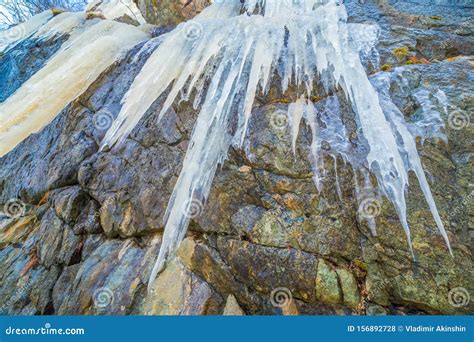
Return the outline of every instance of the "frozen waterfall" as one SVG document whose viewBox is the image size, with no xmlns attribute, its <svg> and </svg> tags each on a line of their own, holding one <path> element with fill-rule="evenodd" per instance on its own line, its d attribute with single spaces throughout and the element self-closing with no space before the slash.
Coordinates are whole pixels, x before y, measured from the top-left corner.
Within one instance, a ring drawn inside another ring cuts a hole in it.
<svg viewBox="0 0 474 342">
<path fill-rule="evenodd" d="M 39 131 L 53 120 L 62 109 L 86 90 L 108 66 L 118 59 L 120 55 L 141 41 L 147 38 L 147 35 L 137 28 L 113 21 L 92 20 L 83 25 L 85 18 L 85 13 L 63 13 L 52 19 L 37 31 L 34 38 L 39 40 L 51 38 L 58 35 L 69 34 L 69 38 L 47 64 L 29 79 L 13 94 L 0 105 L 0 157 L 7 153 L 31 134 Z"/>
<path fill-rule="evenodd" d="M 168 205 L 164 237 L 158 258 L 150 279 L 150 284 L 184 237 L 190 218 L 189 212 L 193 203 L 205 201 L 218 165 L 225 161 L 230 144 L 243 145 L 256 93 L 266 94 L 278 74 L 282 90 L 286 91 L 291 84 L 303 89 L 304 96 L 289 108 L 294 150 L 300 121 L 304 117 L 313 131 L 312 156 L 315 183 L 319 190 L 322 185 L 320 173 L 325 171 L 320 149 L 321 137 L 327 135 L 317 124 L 317 113 L 312 103 L 308 101 L 315 86 L 323 87 L 327 91 L 342 88 L 353 107 L 357 124 L 370 149 L 361 168 L 366 167 L 377 177 L 379 189 L 395 206 L 411 247 L 410 230 L 407 221 L 405 195 L 408 185 L 408 173 L 411 169 L 416 173 L 439 230 L 449 247 L 447 235 L 440 219 L 417 153 L 414 138 L 409 132 L 398 110 L 383 93 L 380 97 L 369 80 L 360 59 L 360 50 L 372 44 L 374 33 L 364 34 L 358 39 L 349 33 L 345 7 L 333 1 L 310 0 L 292 1 L 268 0 L 247 0 L 242 6 L 239 0 L 217 1 L 194 19 L 182 24 L 164 37 L 162 43 L 149 59 L 124 98 L 122 110 L 103 141 L 103 146 L 112 146 L 123 141 L 140 120 L 153 102 L 162 94 L 170 89 L 159 115 L 160 120 L 176 99 L 193 100 L 195 108 L 200 110 L 180 175 Z M 338 120 L 337 116 L 329 119 L 334 128 Z M 339 148 L 349 142 L 341 140 Z M 368 222 L 375 233 L 374 222 Z M 203 84 L 210 84 L 206 90 Z M 360 29 L 368 29 L 363 24 Z"/>
</svg>

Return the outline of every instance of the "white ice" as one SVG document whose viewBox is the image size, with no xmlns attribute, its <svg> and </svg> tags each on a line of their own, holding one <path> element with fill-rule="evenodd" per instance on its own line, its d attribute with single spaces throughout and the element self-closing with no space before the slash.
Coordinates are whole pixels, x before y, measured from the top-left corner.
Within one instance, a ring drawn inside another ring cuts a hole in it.
<svg viewBox="0 0 474 342">
<path fill-rule="evenodd" d="M 86 90 L 99 76 L 105 69 L 113 63 L 125 52 L 141 41 L 147 38 L 146 34 L 133 26 L 107 20 L 93 20 L 71 32 L 70 38 L 66 41 L 58 52 L 48 61 L 46 65 L 25 82 L 20 88 L 0 105 L 0 156 L 3 156 L 31 134 L 39 131 L 53 120 L 62 109 Z M 62 28 L 74 26 L 77 22 L 78 17 L 74 16 L 62 16 L 72 21 L 67 24 L 63 22 L 55 23 L 51 28 L 57 28 L 56 23 Z M 46 31 L 45 34 L 49 35 L 51 31 Z"/>
<path fill-rule="evenodd" d="M 84 24 L 86 19 L 86 13 L 82 12 L 64 12 L 57 15 L 42 26 L 38 30 L 33 36 L 33 38 L 39 38 L 37 39 L 47 40 L 59 35 L 69 34 L 76 28 Z"/>
</svg>

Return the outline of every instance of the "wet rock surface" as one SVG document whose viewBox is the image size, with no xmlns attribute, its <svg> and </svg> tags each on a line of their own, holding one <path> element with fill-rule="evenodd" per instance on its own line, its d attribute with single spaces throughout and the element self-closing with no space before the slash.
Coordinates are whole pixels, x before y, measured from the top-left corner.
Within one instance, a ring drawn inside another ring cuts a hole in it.
<svg viewBox="0 0 474 342">
<path fill-rule="evenodd" d="M 143 64 L 160 41 L 159 37 L 136 47 L 111 67 L 79 98 L 72 103 L 45 129 L 27 139 L 0 161 L 0 209 L 13 199 L 21 204 L 19 214 L 0 216 L 0 314 L 92 314 L 97 315 L 156 314 L 368 314 L 473 314 L 472 303 L 459 302 L 459 295 L 473 294 L 472 245 L 474 234 L 472 180 L 472 124 L 452 125 L 452 113 L 474 113 L 474 85 L 472 20 L 464 14 L 461 21 L 457 13 L 471 10 L 455 8 L 447 12 L 436 6 L 428 8 L 407 2 L 397 5 L 367 1 L 364 6 L 354 3 L 347 4 L 352 22 L 376 22 L 382 27 L 378 49 L 385 71 L 373 69 L 374 76 L 382 72 L 394 75 L 389 92 L 409 123 L 419 119 L 421 105 L 414 94 L 422 88 L 446 93 L 449 105 L 447 114 L 438 108 L 446 125 L 447 143 L 435 138 L 418 143 L 418 150 L 453 249 L 451 257 L 436 228 L 417 182 L 413 176 L 407 202 L 416 261 L 412 256 L 395 211 L 386 199 L 380 203 L 380 214 L 376 218 L 378 236 L 372 235 L 368 226 L 358 220 L 358 207 L 352 181 L 354 172 L 337 159 L 337 177 L 333 159 L 326 159 L 328 174 L 323 192 L 316 191 L 308 156 L 311 133 L 302 125 L 296 153 L 293 157 L 288 127 L 271 126 L 274 112 L 287 109 L 288 101 L 272 95 L 256 104 L 250 125 L 248 150 L 233 149 L 214 181 L 208 201 L 203 205 L 201 215 L 192 220 L 189 233 L 174 258 L 151 286 L 155 291 L 147 293 L 146 284 L 160 245 L 166 206 L 179 173 L 197 113 L 188 103 L 176 104 L 158 125 L 156 119 L 162 98 L 157 101 L 122 146 L 98 152 L 98 143 L 120 109 L 120 101 Z M 2 95 L 11 93 L 54 52 L 55 44 L 40 46 L 45 56 L 19 64 L 19 77 L 1 71 L 2 76 L 14 81 L 0 89 Z M 19 46 L 0 59 L 1 70 L 9 70 L 15 54 L 24 55 L 31 47 Z M 193 15 L 190 11 L 177 16 L 173 11 L 163 25 L 172 25 Z M 401 74 L 407 83 L 402 88 L 396 80 Z M 340 196 L 335 185 L 338 178 L 340 186 Z M 436 15 L 442 16 L 442 20 L 428 18 Z"/>
</svg>

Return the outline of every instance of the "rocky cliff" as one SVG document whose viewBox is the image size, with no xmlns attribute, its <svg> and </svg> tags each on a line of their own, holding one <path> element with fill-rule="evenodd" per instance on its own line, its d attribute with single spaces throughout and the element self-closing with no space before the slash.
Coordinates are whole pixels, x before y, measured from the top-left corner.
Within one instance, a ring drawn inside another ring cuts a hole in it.
<svg viewBox="0 0 474 342">
<path fill-rule="evenodd" d="M 0 202 L 5 211 L 0 219 L 0 308 L 4 314 L 116 315 L 311 314 L 473 314 L 474 309 L 469 299 L 473 292 L 472 239 L 474 233 L 472 115 L 474 108 L 474 8 L 467 6 L 429 5 L 422 1 L 367 1 L 346 3 L 351 23 L 378 23 L 382 32 L 377 46 L 381 64 L 367 66 L 372 78 L 383 73 L 391 80 L 390 95 L 409 121 L 418 121 L 426 104 L 419 90 L 435 94 L 439 89 L 447 95 L 448 111 L 443 111 L 441 100 L 429 102 L 443 117 L 447 142 L 435 137 L 418 141 L 418 150 L 454 252 L 451 256 L 436 228 L 417 181 L 413 177 L 407 202 L 415 259 L 411 255 L 395 209 L 386 199 L 375 199 L 376 236 L 359 218 L 360 210 L 353 188 L 353 171 L 340 160 L 327 159 L 327 184 L 340 184 L 316 192 L 308 153 L 312 133 L 302 125 L 295 157 L 286 121 L 275 125 L 274 113 L 286 109 L 294 93 L 283 95 L 271 91 L 269 97 L 257 98 L 246 150 L 232 149 L 228 160 L 217 173 L 208 201 L 199 205 L 178 251 L 147 293 L 147 281 L 161 244 L 164 213 L 179 174 L 197 113 L 188 102 L 176 103 L 158 125 L 155 120 L 163 99 L 158 99 L 123 144 L 111 150 L 98 151 L 100 142 L 120 108 L 122 98 L 148 57 L 160 43 L 160 35 L 200 10 L 205 2 L 162 1 L 147 9 L 151 2 L 137 2 L 145 18 L 157 26 L 147 26 L 154 38 L 136 46 L 103 72 L 82 95 L 67 106 L 53 122 L 0 159 Z M 67 36 L 43 41 L 27 39 L 0 56 L 0 102 L 10 96 L 60 48 Z M 328 98 L 314 98 L 323 105 Z M 165 5 L 170 11 L 155 11 Z M 350 115 L 349 104 L 341 106 Z"/>
</svg>

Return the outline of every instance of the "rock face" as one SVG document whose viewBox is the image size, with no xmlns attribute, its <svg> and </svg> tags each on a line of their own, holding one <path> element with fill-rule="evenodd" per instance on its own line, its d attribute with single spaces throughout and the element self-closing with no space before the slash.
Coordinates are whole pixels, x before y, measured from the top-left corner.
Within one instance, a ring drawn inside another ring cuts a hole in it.
<svg viewBox="0 0 474 342">
<path fill-rule="evenodd" d="M 472 125 L 453 120 L 454 115 L 474 112 L 474 78 L 472 9 L 421 6 L 406 2 L 367 2 L 363 5 L 348 3 L 351 21 L 377 23 L 381 26 L 380 55 L 383 72 L 374 67 L 371 72 L 392 74 L 391 96 L 410 122 L 419 116 L 421 105 L 415 94 L 422 87 L 432 91 L 443 90 L 449 101 L 448 115 L 444 114 L 448 143 L 433 138 L 419 143 L 418 150 L 454 251 L 451 257 L 436 229 L 415 177 L 412 181 L 407 203 L 416 261 L 412 257 L 394 208 L 384 200 L 377 220 L 378 236 L 372 236 L 368 226 L 357 221 L 357 204 L 352 185 L 352 171 L 337 162 L 342 197 L 337 194 L 335 172 L 329 172 L 325 191 L 318 193 L 313 182 L 307 149 L 312 137 L 306 127 L 302 127 L 295 158 L 288 132 L 270 125 L 272 114 L 287 107 L 288 100 L 272 96 L 258 100 L 250 127 L 248 151 L 232 150 L 224 166 L 219 170 L 201 216 L 193 220 L 176 256 L 146 292 L 147 280 L 160 246 L 165 208 L 181 168 L 191 130 L 198 113 L 187 103 L 176 104 L 158 126 L 155 119 L 162 99 L 158 100 L 126 141 L 115 150 L 98 152 L 98 145 L 106 129 L 96 124 L 96 116 L 105 110 L 114 117 L 120 110 L 120 101 L 145 61 L 160 42 L 159 37 L 136 47 L 106 71 L 82 96 L 70 104 L 48 127 L 24 141 L 0 161 L 0 202 L 4 212 L 0 219 L 0 314 L 176 315 L 259 314 L 474 314 L 469 298 L 473 296 L 472 239 L 474 235 L 472 173 Z M 0 58 L 0 66 L 1 92 L 0 101 L 7 97 L 51 56 L 62 42 L 26 42 Z M 145 3 L 159 10 L 153 20 L 163 26 L 173 25 L 203 9 L 206 1 L 165 1 Z M 399 74 L 406 80 L 404 88 L 395 81 Z M 328 170 L 334 170 L 334 160 L 327 159 Z"/>
<path fill-rule="evenodd" d="M 176 25 L 185 20 L 193 18 L 196 14 L 200 13 L 203 9 L 211 3 L 211 0 L 134 0 L 147 22 L 158 25 Z"/>
</svg>

